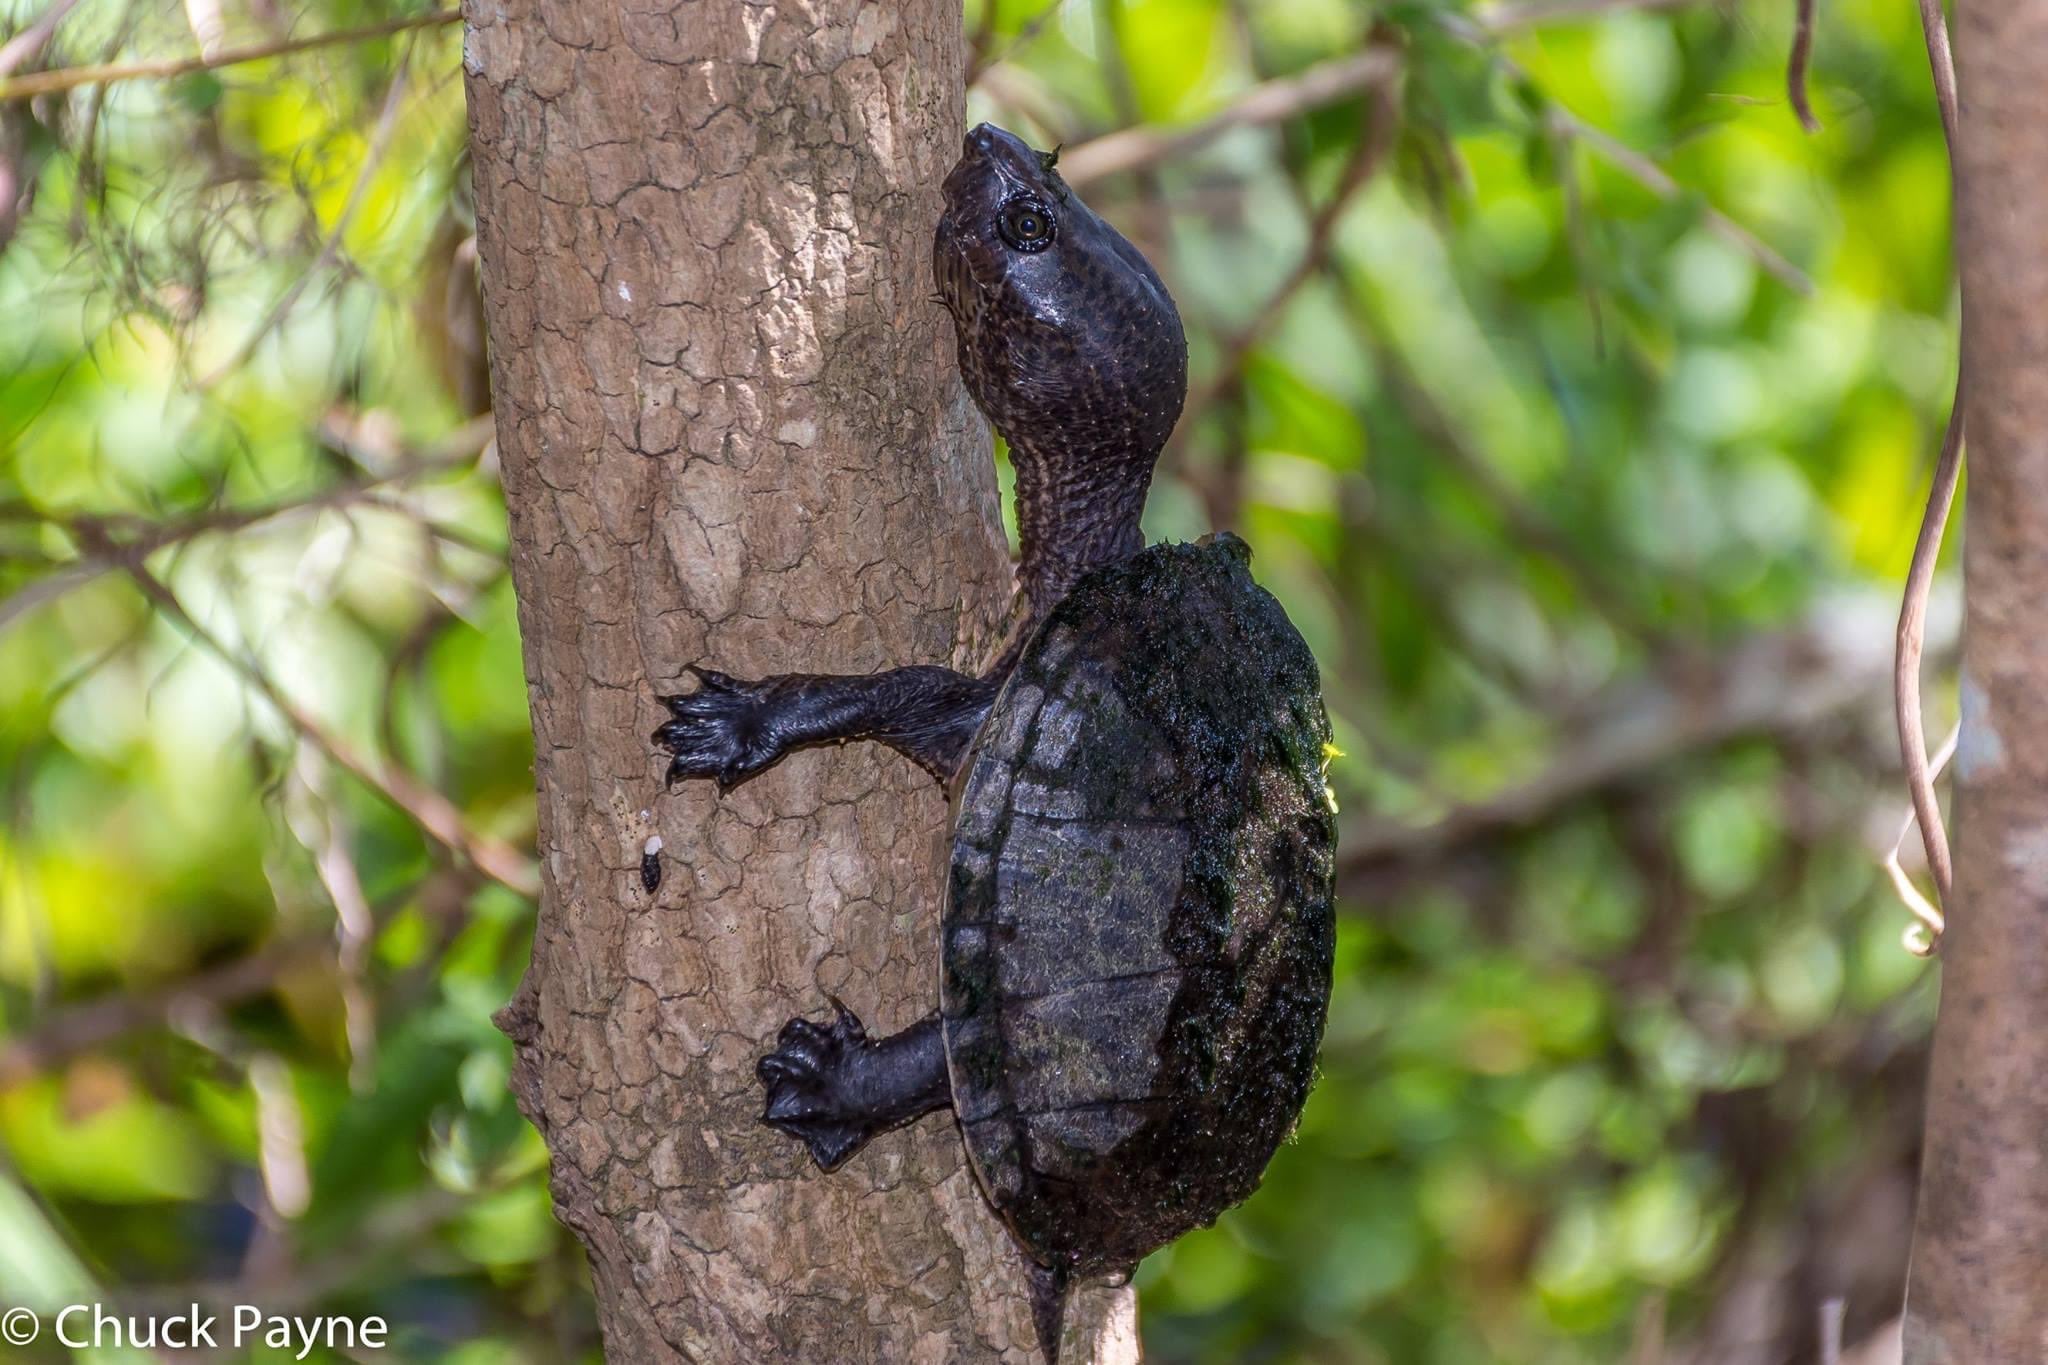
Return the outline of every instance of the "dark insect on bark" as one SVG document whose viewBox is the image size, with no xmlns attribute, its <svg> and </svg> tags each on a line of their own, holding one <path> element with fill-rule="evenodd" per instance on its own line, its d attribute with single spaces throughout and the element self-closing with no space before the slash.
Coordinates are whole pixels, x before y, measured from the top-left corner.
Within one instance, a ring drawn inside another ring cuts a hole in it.
<svg viewBox="0 0 2048 1365">
<path fill-rule="evenodd" d="M 659 836 L 654 836 L 647 841 L 640 860 L 639 877 L 644 890 L 651 895 L 658 891 L 662 878 L 662 868 L 660 857 L 662 842 Z"/>
<path fill-rule="evenodd" d="M 1145 259 L 1065 187 L 1051 161 L 1006 132 L 979 126 L 947 180 L 933 263 L 970 392 L 1012 446 L 1021 539 L 1019 627 L 981 677 L 920 665 L 864 676 L 787 675 L 750 682 L 700 668 L 695 691 L 662 699 L 671 717 L 654 735 L 670 756 L 668 779 L 710 778 L 729 789 L 800 746 L 870 738 L 902 751 L 956 789 L 938 1010 L 906 1031 L 878 1040 L 836 999 L 831 1023 L 791 1019 L 756 1069 L 767 1093 L 763 1121 L 801 1140 L 822 1169 L 836 1169 L 876 1135 L 950 1106 L 983 1192 L 1025 1253 L 1041 1349 L 1055 1362 L 1068 1287 L 1077 1276 L 1127 1276 L 1142 1257 L 1250 1195 L 1299 1114 L 1313 1076 L 1332 975 L 1334 817 L 1324 776 L 1330 740 L 1315 662 L 1278 603 L 1251 579 L 1249 549 L 1233 535 L 1145 549 L 1138 524 L 1154 464 L 1185 401 L 1186 347 L 1175 305 Z"/>
</svg>

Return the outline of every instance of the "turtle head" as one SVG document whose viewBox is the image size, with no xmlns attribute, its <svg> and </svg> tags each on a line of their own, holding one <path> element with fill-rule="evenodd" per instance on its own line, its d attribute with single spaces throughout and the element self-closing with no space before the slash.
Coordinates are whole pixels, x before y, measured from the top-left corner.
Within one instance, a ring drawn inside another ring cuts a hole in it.
<svg viewBox="0 0 2048 1365">
<path fill-rule="evenodd" d="M 1038 152 L 1007 131 L 982 123 L 966 134 L 962 156 L 944 182 L 945 208 L 934 241 L 934 270 L 941 298 L 955 322 L 961 368 L 971 394 L 1013 447 L 1061 448 L 1108 457 L 1143 456 L 1147 470 L 1178 420 L 1186 389 L 1186 343 L 1177 309 L 1158 275 L 1134 246 L 1084 204 L 1057 172 L 1057 152 Z"/>
</svg>

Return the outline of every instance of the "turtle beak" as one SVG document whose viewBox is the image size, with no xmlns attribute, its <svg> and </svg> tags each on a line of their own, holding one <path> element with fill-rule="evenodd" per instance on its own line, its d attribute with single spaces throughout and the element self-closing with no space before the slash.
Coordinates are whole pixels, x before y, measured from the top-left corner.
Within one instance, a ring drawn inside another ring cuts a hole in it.
<svg viewBox="0 0 2048 1365">
<path fill-rule="evenodd" d="M 948 209 L 975 206 L 988 211 L 1017 188 L 1038 188 L 1044 180 L 1043 158 L 1019 137 L 989 123 L 977 124 L 963 139 L 961 158 L 950 171 L 942 187 Z"/>
<path fill-rule="evenodd" d="M 967 132 L 963 140 L 963 158 L 970 159 L 989 156 L 997 145 L 998 130 L 984 121 Z"/>
<path fill-rule="evenodd" d="M 994 145 L 994 130 L 984 122 L 968 132 L 964 138 L 961 158 L 949 172 L 942 185 L 943 198 L 948 210 L 959 209 L 971 201 L 986 197 L 985 187 L 994 179 L 992 172 L 992 156 Z"/>
</svg>

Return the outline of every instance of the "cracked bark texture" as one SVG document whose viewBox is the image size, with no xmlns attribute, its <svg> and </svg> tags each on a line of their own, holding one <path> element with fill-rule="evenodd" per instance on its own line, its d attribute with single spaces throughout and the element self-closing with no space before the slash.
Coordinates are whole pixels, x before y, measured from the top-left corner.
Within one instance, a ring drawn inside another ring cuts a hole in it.
<svg viewBox="0 0 2048 1365">
<path fill-rule="evenodd" d="M 759 1125 L 754 1063 L 792 1012 L 818 1015 L 836 992 L 878 1032 L 905 1026 L 934 1007 L 945 800 L 909 761 L 875 745 L 800 753 L 721 801 L 707 782 L 664 795 L 648 733 L 693 661 L 743 675 L 983 661 L 1010 585 L 985 431 L 955 375 L 950 332 L 928 272 L 941 180 L 960 147 L 963 61 L 958 2 L 761 4 L 683 0 L 469 0 L 466 64 L 496 411 L 535 737 L 544 887 L 530 971 L 500 1021 L 518 1045 L 514 1088 L 550 1146 L 556 1210 L 588 1248 L 609 1361 L 937 1362 L 1036 1359 L 1017 1255 L 978 1194 L 953 1123 L 937 1117 L 883 1138 L 830 1178 L 810 1168 L 799 1146 Z M 1070 1315 L 1069 1360 L 1135 1360 L 1135 1308 L 1128 1290 L 1083 1292 Z M 642 848 L 659 832 L 667 876 L 652 896 L 639 883 Z"/>
<path fill-rule="evenodd" d="M 2048 67 L 2048 0 L 1967 0 L 1957 6 L 1961 136 L 1958 172 L 1958 249 L 1963 285 L 1970 449 L 1962 736 L 1956 760 L 1956 883 L 1943 949 L 1942 996 L 1929 1084 L 1926 1143 L 1904 1334 L 1907 1365 L 2035 1365 L 2048 1357 L 2048 228 L 2048 102 L 2040 73 Z"/>
</svg>

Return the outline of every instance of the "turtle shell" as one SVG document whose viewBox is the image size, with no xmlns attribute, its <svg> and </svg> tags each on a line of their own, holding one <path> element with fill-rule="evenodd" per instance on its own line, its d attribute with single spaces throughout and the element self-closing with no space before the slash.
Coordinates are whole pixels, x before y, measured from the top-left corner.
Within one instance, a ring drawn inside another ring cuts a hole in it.
<svg viewBox="0 0 2048 1365">
<path fill-rule="evenodd" d="M 1251 580 L 1244 543 L 1226 535 L 1194 545 L 1160 545 L 1085 577 L 1042 623 L 977 736 L 957 799 L 942 954 L 941 1017 L 955 1108 L 972 1164 L 992 1204 L 1036 1260 L 1080 1274 L 1115 1273 L 1249 1195 L 1297 1117 L 1311 1084 L 1332 979 L 1334 819 L 1323 774 L 1329 733 L 1315 660 L 1277 602 Z"/>
</svg>

